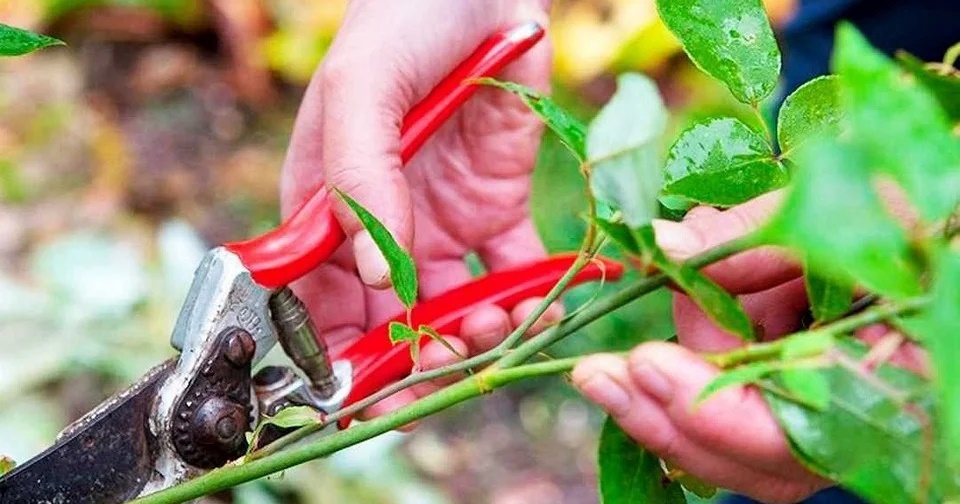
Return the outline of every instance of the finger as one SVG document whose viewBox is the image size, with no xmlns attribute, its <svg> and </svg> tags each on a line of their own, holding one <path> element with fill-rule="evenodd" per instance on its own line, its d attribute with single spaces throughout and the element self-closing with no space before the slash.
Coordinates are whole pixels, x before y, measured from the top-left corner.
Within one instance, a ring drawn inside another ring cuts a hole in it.
<svg viewBox="0 0 960 504">
<path fill-rule="evenodd" d="M 364 294 L 366 313 L 367 329 L 373 328 L 378 326 L 401 314 L 405 313 L 405 309 L 392 289 L 382 290 L 371 288 L 364 288 Z"/>
<path fill-rule="evenodd" d="M 413 228 L 409 189 L 402 173 L 399 153 L 400 131 L 403 115 L 412 105 L 412 95 L 400 91 L 405 88 L 402 75 L 386 72 L 371 76 L 368 68 L 394 68 L 397 64 L 398 53 L 368 54 L 370 67 L 331 57 L 320 70 L 324 113 L 322 158 L 327 187 L 341 189 L 371 212 L 391 233 L 401 247 L 410 250 Z M 389 286 L 389 268 L 385 259 L 368 233 L 349 209 L 338 203 L 334 207 L 340 224 L 352 243 L 358 271 L 365 284 L 378 287 Z"/>
<path fill-rule="evenodd" d="M 394 235 L 400 245 L 410 251 L 413 234 L 412 211 L 407 183 L 400 171 L 399 137 L 403 118 L 413 105 L 422 99 L 457 63 L 467 57 L 490 33 L 503 24 L 508 13 L 502 5 L 484 9 L 484 3 L 461 4 L 436 0 L 422 3 L 422 9 L 412 9 L 388 3 L 355 3 L 351 5 L 320 72 L 323 104 L 323 163 L 327 185 L 342 189 L 373 212 Z M 338 204 L 335 209 L 347 235 L 352 238 L 360 276 L 369 285 L 383 287 L 389 283 L 387 264 L 366 233 L 346 208 Z M 428 10 L 439 18 L 466 22 L 422 24 L 422 11 Z"/>
<path fill-rule="evenodd" d="M 531 326 L 525 333 L 526 336 L 531 336 L 539 333 L 548 327 L 557 323 L 563 318 L 564 312 L 564 306 L 559 302 L 552 302 L 543 313 Z M 511 321 L 514 327 L 518 327 L 530 318 L 544 300 L 545 299 L 537 297 L 525 300 L 517 304 L 510 313 Z"/>
<path fill-rule="evenodd" d="M 682 260 L 747 234 L 759 228 L 775 211 L 782 197 L 780 191 L 764 195 L 724 211 L 715 213 L 699 212 L 695 218 L 687 219 L 680 223 L 660 220 L 654 222 L 658 243 L 668 255 L 677 260 Z M 801 269 L 779 250 L 771 247 L 761 247 L 728 258 L 704 269 L 704 273 L 728 290 L 736 294 L 745 294 L 765 290 L 800 276 Z"/>
<path fill-rule="evenodd" d="M 428 300 L 469 282 L 472 280 L 472 276 L 462 257 L 454 257 L 447 259 L 441 259 L 423 260 L 418 262 L 418 271 L 420 283 L 420 297 L 424 300 Z"/>
<path fill-rule="evenodd" d="M 364 80 L 348 65 L 342 71 L 335 59 L 331 66 L 325 64 L 313 77 L 307 89 L 296 120 L 281 179 L 281 206 L 283 215 L 287 216 L 324 185 L 341 189 L 374 214 L 387 227 L 402 246 L 408 248 L 412 235 L 409 195 L 406 183 L 399 171 L 399 118 L 411 106 L 409 97 L 398 96 L 398 92 L 381 93 L 382 88 L 390 84 L 390 76 Z M 335 200 L 335 208 L 340 224 L 352 242 L 358 269 L 365 283 L 382 287 L 389 284 L 389 269 L 384 258 L 351 211 Z M 332 127 L 324 127 L 331 121 L 335 123 Z M 356 114 L 349 113 L 354 106 Z"/>
<path fill-rule="evenodd" d="M 464 357 L 469 355 L 467 345 L 461 339 L 450 336 L 444 336 L 443 339 L 446 345 L 438 341 L 432 340 L 425 343 L 422 348 L 420 358 L 422 369 L 427 370 L 435 369 L 450 365 L 463 360 Z M 439 379 L 436 383 L 443 385 L 455 381 L 457 377 L 455 376 L 449 378 Z"/>
<path fill-rule="evenodd" d="M 696 441 L 677 428 L 672 419 L 658 402 L 636 386 L 624 359 L 608 355 L 600 355 L 584 359 L 573 372 L 573 382 L 584 395 L 601 405 L 609 413 L 625 432 L 653 453 L 689 473 L 709 483 L 749 494 L 770 502 L 793 502 L 812 493 L 815 489 L 742 464 L 730 457 Z"/>
<path fill-rule="evenodd" d="M 742 464 L 763 471 L 771 470 L 780 475 L 791 476 L 805 475 L 806 471 L 793 459 L 784 436 L 761 396 L 755 389 L 746 387 L 731 387 L 718 392 L 702 403 L 697 402 L 699 394 L 718 374 L 718 370 L 689 350 L 677 345 L 657 342 L 640 345 L 629 355 L 629 368 L 631 381 L 660 407 L 680 433 L 697 443 L 720 453 L 729 453 L 733 459 Z"/>
<path fill-rule="evenodd" d="M 477 250 L 480 260 L 492 271 L 497 271 L 514 268 L 534 262 L 545 257 L 546 253 L 531 219 L 526 217 L 510 230 L 491 239 Z M 518 214 L 526 215 L 525 209 Z M 523 201 L 524 207 L 527 201 Z"/>
<path fill-rule="evenodd" d="M 676 293 L 673 296 L 673 315 L 677 337 L 680 343 L 696 351 L 707 352 L 720 352 L 743 346 L 743 340 L 736 336 L 725 331 L 716 325 L 696 303 L 688 295 Z"/>
<path fill-rule="evenodd" d="M 494 305 L 484 305 L 465 316 L 461 324 L 460 336 L 467 345 L 471 352 L 475 354 L 487 351 L 493 348 L 503 340 L 509 334 L 512 329 L 510 314 L 498 306 Z"/>
<path fill-rule="evenodd" d="M 796 279 L 759 293 L 741 296 L 739 299 L 746 313 L 753 323 L 759 340 L 769 340 L 792 332 L 799 328 L 801 319 L 807 310 L 808 304 L 803 279 Z M 707 352 L 717 352 L 729 350 L 742 345 L 743 340 L 717 326 L 703 310 L 687 296 L 682 294 L 674 294 L 673 312 L 677 334 L 680 343 L 694 351 Z"/>
</svg>

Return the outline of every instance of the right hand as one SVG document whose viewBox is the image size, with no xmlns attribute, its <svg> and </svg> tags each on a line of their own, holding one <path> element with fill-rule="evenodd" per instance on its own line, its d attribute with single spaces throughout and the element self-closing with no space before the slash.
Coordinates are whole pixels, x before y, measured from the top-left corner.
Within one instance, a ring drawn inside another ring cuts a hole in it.
<svg viewBox="0 0 960 504">
<path fill-rule="evenodd" d="M 495 88 L 482 88 L 426 143 L 402 172 L 399 154 L 400 125 L 406 113 L 492 33 L 532 20 L 546 26 L 549 0 L 354 0 L 324 61 L 308 87 L 299 112 L 282 177 L 281 197 L 284 214 L 288 214 L 322 184 L 343 190 L 369 210 L 389 229 L 400 245 L 412 253 L 419 268 L 421 297 L 430 298 L 472 279 L 462 258 L 474 250 L 489 271 L 508 269 L 542 258 L 545 253 L 530 219 L 528 207 L 532 171 L 543 125 L 516 97 Z M 389 288 L 389 268 L 371 239 L 347 207 L 339 203 L 335 211 L 350 243 L 341 247 L 332 259 L 294 285 L 328 344 L 336 350 L 403 310 Z M 481 308 L 464 318 L 461 333 L 448 340 L 463 355 L 490 349 L 526 318 L 540 300 L 530 298 L 509 313 L 495 306 Z M 515 81 L 546 93 L 549 89 L 551 48 L 545 39 L 498 75 L 500 79 Z M 422 384 L 371 407 L 368 416 L 385 413 L 434 390 L 441 384 Z M 442 345 L 426 344 L 420 360 L 424 369 L 442 366 L 458 358 Z M 558 305 L 547 312 L 541 323 L 559 319 L 561 312 Z"/>
</svg>

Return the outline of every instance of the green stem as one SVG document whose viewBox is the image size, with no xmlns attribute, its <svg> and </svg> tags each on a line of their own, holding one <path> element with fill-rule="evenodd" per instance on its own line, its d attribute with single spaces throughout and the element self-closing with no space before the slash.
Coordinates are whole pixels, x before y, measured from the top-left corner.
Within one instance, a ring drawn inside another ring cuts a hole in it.
<svg viewBox="0 0 960 504">
<path fill-rule="evenodd" d="M 772 149 L 773 147 L 774 140 L 772 135 L 771 129 L 763 115 L 762 111 L 760 109 L 760 103 L 754 103 L 750 105 L 760 123 L 760 127 L 762 128 L 766 138 Z"/>
<path fill-rule="evenodd" d="M 473 377 L 461 381 L 391 413 L 354 426 L 349 429 L 335 433 L 308 444 L 293 446 L 270 457 L 235 465 L 228 465 L 181 484 L 135 500 L 130 504 L 171 504 L 184 502 L 280 471 L 314 459 L 326 456 L 374 437 L 396 429 L 425 416 L 436 413 L 459 403 L 479 396 L 517 381 L 534 377 L 569 372 L 580 358 L 570 358 L 521 366 L 504 370 L 486 370 Z"/>
<path fill-rule="evenodd" d="M 958 58 L 960 58 L 960 41 L 949 48 L 945 53 L 943 60 L 943 65 L 946 71 L 953 68 Z"/>
<path fill-rule="evenodd" d="M 522 324 L 496 347 L 505 351 L 513 348 L 516 344 L 545 312 L 553 302 L 557 300 L 571 281 L 593 258 L 593 254 L 580 253 L 577 257 L 575 261 L 560 280 L 548 293 L 530 316 L 527 317 Z"/>
<path fill-rule="evenodd" d="M 804 333 L 798 333 L 790 337 L 768 342 L 753 344 L 721 354 L 708 354 L 703 357 L 715 365 L 724 369 L 747 363 L 773 359 L 779 357 L 785 345 L 789 343 L 791 338 L 804 334 L 817 333 L 824 333 L 839 336 L 850 333 L 860 328 L 888 320 L 895 316 L 904 314 L 920 308 L 929 302 L 929 298 L 921 297 L 901 302 L 877 306 L 873 308 Z"/>
</svg>

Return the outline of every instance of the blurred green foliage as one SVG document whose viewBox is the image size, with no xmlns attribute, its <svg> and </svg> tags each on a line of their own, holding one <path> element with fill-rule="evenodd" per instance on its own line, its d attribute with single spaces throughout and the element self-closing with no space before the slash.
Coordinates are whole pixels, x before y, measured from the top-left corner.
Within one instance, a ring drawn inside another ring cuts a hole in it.
<svg viewBox="0 0 960 504">
<path fill-rule="evenodd" d="M 149 9 L 156 12 L 165 18 L 183 27 L 195 26 L 201 20 L 203 13 L 203 2 L 199 0 L 39 0 L 44 6 L 45 18 L 52 21 L 81 10 L 99 7 L 132 7 Z"/>
</svg>

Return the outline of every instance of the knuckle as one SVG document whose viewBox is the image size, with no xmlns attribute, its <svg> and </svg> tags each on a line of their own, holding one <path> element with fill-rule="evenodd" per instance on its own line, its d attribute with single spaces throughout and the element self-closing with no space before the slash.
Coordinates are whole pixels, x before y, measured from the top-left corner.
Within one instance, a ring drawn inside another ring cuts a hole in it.
<svg viewBox="0 0 960 504">
<path fill-rule="evenodd" d="M 659 457 L 669 462 L 674 463 L 681 458 L 681 453 L 680 446 L 681 442 L 680 437 L 676 432 L 665 432 L 651 437 L 646 444 L 648 449 Z"/>
<path fill-rule="evenodd" d="M 359 159 L 345 156 L 326 160 L 330 163 L 327 172 L 326 183 L 331 187 L 335 187 L 354 197 L 369 198 L 379 194 L 383 195 L 385 189 L 401 187 L 405 180 L 397 165 L 400 161 L 395 154 L 386 152 L 366 154 Z"/>
<path fill-rule="evenodd" d="M 633 413 L 633 406 L 629 401 L 624 403 L 616 403 L 604 406 L 610 416 L 614 418 L 619 425 L 630 435 L 635 438 L 628 426 L 631 426 L 630 417 Z"/>
</svg>

